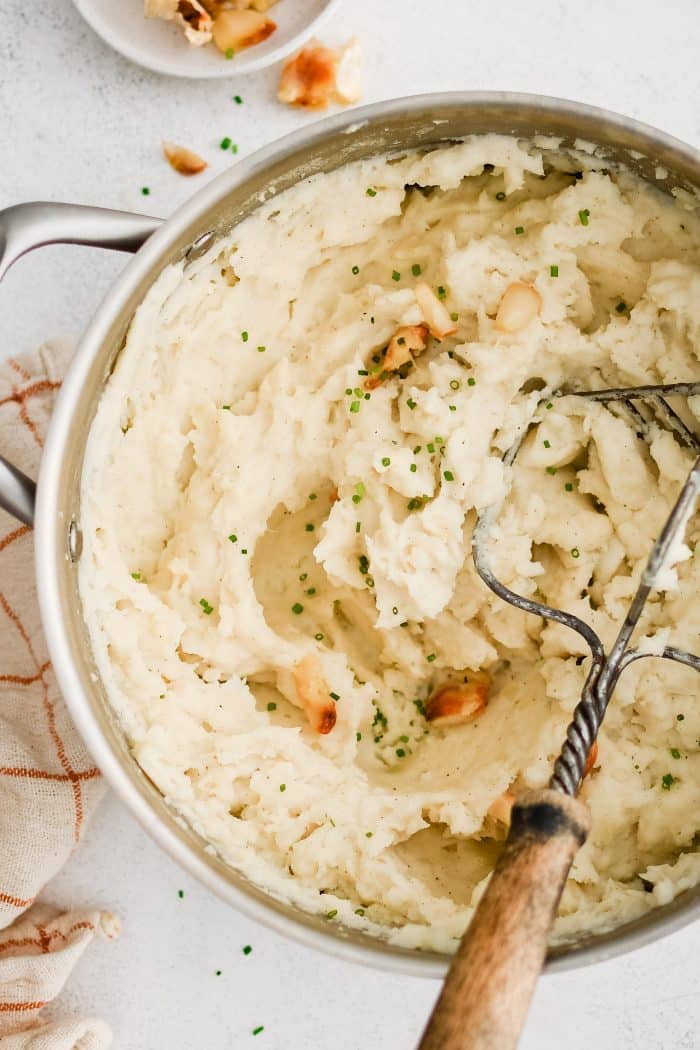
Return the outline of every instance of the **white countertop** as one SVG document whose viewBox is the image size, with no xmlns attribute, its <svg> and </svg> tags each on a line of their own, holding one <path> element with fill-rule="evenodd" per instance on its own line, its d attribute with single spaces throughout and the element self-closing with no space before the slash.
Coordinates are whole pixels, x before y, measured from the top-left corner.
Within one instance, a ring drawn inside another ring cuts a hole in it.
<svg viewBox="0 0 700 1050">
<path fill-rule="evenodd" d="M 62 997 L 61 1010 L 102 1015 L 114 1028 L 116 1046 L 130 1050 L 217 1050 L 253 1046 L 270 1050 L 406 1050 L 414 1044 L 438 989 L 436 982 L 402 979 L 348 965 L 298 946 L 239 916 L 186 876 L 145 836 L 113 796 L 103 804 L 77 854 L 47 892 L 47 898 L 62 904 L 98 904 L 121 914 L 125 929 L 118 943 L 91 946 Z M 233 160 L 217 148 L 224 134 L 239 143 L 239 156 L 314 118 L 284 108 L 274 101 L 277 70 L 263 72 L 250 81 L 189 82 L 163 78 L 134 67 L 104 46 L 83 23 L 68 0 L 3 0 L 0 33 L 0 206 L 40 198 L 100 204 L 168 215 L 190 192 Z M 433 90 L 498 88 L 564 96 L 623 111 L 700 146 L 699 14 L 696 0 L 549 0 L 547 4 L 509 0 L 437 4 L 427 0 L 346 0 L 337 32 L 330 27 L 323 36 L 334 43 L 356 33 L 367 57 L 366 101 Z M 698 925 L 613 962 L 540 981 L 522 1050 L 689 1050 L 698 1046 L 700 935 Z M 0 289 L 3 337 L 0 354 L 21 352 L 49 336 L 78 333 L 124 263 L 123 256 L 80 248 L 49 248 L 19 263 Z M 178 140 L 209 158 L 211 168 L 195 182 L 174 175 L 160 158 L 162 138 Z"/>
</svg>

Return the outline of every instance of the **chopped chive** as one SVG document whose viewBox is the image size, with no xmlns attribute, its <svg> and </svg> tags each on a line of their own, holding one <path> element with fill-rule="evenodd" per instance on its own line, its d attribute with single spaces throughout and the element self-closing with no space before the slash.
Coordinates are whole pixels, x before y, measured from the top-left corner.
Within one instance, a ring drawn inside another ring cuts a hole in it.
<svg viewBox="0 0 700 1050">
<path fill-rule="evenodd" d="M 349 388 L 349 387 L 345 389 L 345 395 L 347 396 L 351 396 L 352 394 L 352 388 Z"/>
<path fill-rule="evenodd" d="M 237 538 L 236 534 L 232 534 L 228 536 L 228 540 L 233 543 L 237 543 Z"/>
<path fill-rule="evenodd" d="M 232 48 L 228 48 L 225 52 L 225 58 L 228 60 L 232 60 L 234 57 L 234 49 Z"/>
<path fill-rule="evenodd" d="M 503 191 L 499 191 L 496 195 L 496 199 L 500 201 L 501 201 L 505 200 L 506 196 L 505 192 Z"/>
<path fill-rule="evenodd" d="M 329 695 L 332 699 L 336 702 L 340 700 L 340 695 L 334 692 L 330 692 Z"/>
<path fill-rule="evenodd" d="M 357 265 L 353 265 L 351 269 L 352 274 L 355 275 L 359 274 L 360 271 L 358 266 Z"/>
<path fill-rule="evenodd" d="M 251 945 L 245 945 L 242 950 L 243 954 L 247 956 L 247 955 L 251 954 L 253 949 Z"/>
<path fill-rule="evenodd" d="M 422 446 L 418 445 L 416 446 L 415 446 L 413 450 L 413 454 L 416 455 L 420 453 Z"/>
<path fill-rule="evenodd" d="M 300 574 L 299 578 L 300 582 L 304 582 L 308 577 L 308 573 L 304 573 Z"/>
<path fill-rule="evenodd" d="M 447 294 L 444 286 L 440 285 L 437 289 L 438 298 L 442 300 L 445 299 Z"/>
<path fill-rule="evenodd" d="M 297 602 L 292 605 L 291 610 L 295 615 L 300 615 L 303 611 L 304 606 Z"/>
<path fill-rule="evenodd" d="M 371 394 L 368 392 L 364 394 L 364 400 L 370 400 L 371 398 Z"/>
<path fill-rule="evenodd" d="M 241 554 L 246 555 L 247 555 L 248 551 L 247 549 L 243 548 L 241 550 Z"/>
<path fill-rule="evenodd" d="M 454 379 L 450 381 L 449 385 L 452 390 L 457 390 L 459 389 L 461 384 L 458 380 Z"/>
<path fill-rule="evenodd" d="M 416 407 L 416 403 L 413 399 L 409 397 L 406 402 L 407 406 L 410 410 L 412 410 Z"/>
<path fill-rule="evenodd" d="M 627 309 L 627 304 L 623 301 L 619 301 L 615 308 L 617 313 L 624 313 Z"/>
<path fill-rule="evenodd" d="M 222 973 L 222 971 L 220 970 L 216 970 L 215 973 L 216 976 L 220 976 Z"/>
<path fill-rule="evenodd" d="M 420 264 L 417 264 L 417 263 L 412 265 L 411 269 L 413 276 L 418 276 L 422 273 Z"/>
<path fill-rule="evenodd" d="M 456 412 L 457 408 L 457 406 L 455 405 L 450 404 L 449 406 L 448 404 L 448 409 L 452 412 Z"/>
<path fill-rule="evenodd" d="M 264 1026 L 260 1025 L 261 1026 L 258 1026 L 252 1030 L 252 1036 L 256 1036 L 264 1031 Z M 227 57 L 229 57 L 227 51 Z M 228 49 L 231 50 L 233 49 Z"/>
<path fill-rule="evenodd" d="M 320 641 L 324 640 L 324 634 L 319 632 L 314 635 L 315 640 Z"/>
<path fill-rule="evenodd" d="M 590 213 L 589 209 L 583 209 L 578 211 L 578 215 L 581 225 L 585 226 L 589 226 L 589 221 Z"/>
<path fill-rule="evenodd" d="M 280 793 L 284 793 L 286 790 L 286 784 L 283 783 L 279 785 L 279 789 Z"/>
<path fill-rule="evenodd" d="M 241 336 L 241 338 L 243 342 L 247 342 L 249 338 L 249 334 L 248 331 L 242 331 Z"/>
<path fill-rule="evenodd" d="M 377 191 L 373 188 L 369 186 L 366 190 L 366 195 L 370 197 L 374 197 L 377 195 Z"/>
<path fill-rule="evenodd" d="M 397 757 L 401 758 L 405 757 L 406 753 L 405 749 L 403 748 L 398 748 L 397 747 L 396 752 Z"/>
<path fill-rule="evenodd" d="M 450 312 L 450 317 L 453 322 L 458 322 L 459 318 L 459 314 L 456 312 Z"/>
<path fill-rule="evenodd" d="M 349 407 L 349 411 L 352 413 L 358 413 L 360 409 L 360 401 L 352 401 Z"/>
<path fill-rule="evenodd" d="M 676 716 L 676 720 L 679 721 L 684 721 L 685 716 L 683 715 L 685 714 L 679 714 Z"/>
<path fill-rule="evenodd" d="M 206 598 L 201 598 L 199 603 L 203 611 L 206 615 L 211 615 L 213 611 L 213 606 L 208 602 Z"/>
<path fill-rule="evenodd" d="M 365 909 L 361 908 L 359 908 L 355 910 L 355 914 L 359 916 L 364 916 L 365 914 Z"/>
<path fill-rule="evenodd" d="M 356 521 L 355 526 L 355 533 L 359 533 L 361 529 L 361 523 L 360 521 Z"/>
<path fill-rule="evenodd" d="M 331 919 L 335 918 L 338 914 L 337 909 L 333 909 L 326 913 L 325 918 L 330 920 Z"/>
<path fill-rule="evenodd" d="M 145 186 L 141 188 L 141 194 L 145 196 L 151 195 L 150 194 L 150 188 L 146 186 Z"/>
<path fill-rule="evenodd" d="M 545 406 L 545 407 L 547 410 L 551 410 L 553 408 L 553 404 L 550 400 Z"/>
<path fill-rule="evenodd" d="M 234 143 L 231 147 L 231 151 L 234 155 L 238 153 L 238 145 Z"/>
<path fill-rule="evenodd" d="M 426 660 L 430 663 L 435 661 L 436 659 L 436 654 L 434 653 L 430 653 L 432 654 L 427 655 Z"/>
<path fill-rule="evenodd" d="M 316 588 L 314 587 L 309 587 L 305 592 L 308 596 L 312 596 L 316 594 Z"/>
<path fill-rule="evenodd" d="M 415 463 L 411 463 L 409 467 L 410 472 L 416 473 L 417 469 L 417 465 Z"/>
<path fill-rule="evenodd" d="M 369 838 L 373 837 L 373 832 L 369 831 L 365 832 L 365 838 Z"/>
<path fill-rule="evenodd" d="M 572 483 L 565 483 L 565 490 L 568 492 L 572 492 L 574 487 Z"/>
<path fill-rule="evenodd" d="M 139 581 L 141 580 L 141 576 L 140 572 L 133 572 L 132 574 L 131 572 L 131 576 L 135 581 Z"/>
<path fill-rule="evenodd" d="M 445 470 L 443 473 L 443 476 L 446 481 L 450 481 L 450 482 L 454 480 L 454 476 L 453 472 L 449 470 Z"/>
<path fill-rule="evenodd" d="M 676 748 L 671 748 L 670 751 L 671 756 L 675 759 L 680 759 L 681 755 L 680 751 Z"/>
<path fill-rule="evenodd" d="M 313 492 L 309 494 L 308 498 L 311 502 L 312 501 L 317 499 L 317 493 Z"/>
<path fill-rule="evenodd" d="M 305 526 L 305 531 L 308 532 L 312 532 L 316 529 L 313 523 L 307 523 Z"/>
<path fill-rule="evenodd" d="M 580 553 L 579 548 L 575 547 L 571 549 L 571 556 L 576 559 L 580 557 Z"/>
<path fill-rule="evenodd" d="M 675 781 L 675 777 L 670 773 L 666 773 L 668 774 L 663 775 L 661 779 L 662 789 L 668 791 L 672 788 L 671 787 Z"/>
<path fill-rule="evenodd" d="M 276 710 L 277 706 L 276 702 L 268 702 L 267 707 L 267 711 L 271 712 Z"/>
<path fill-rule="evenodd" d="M 358 376 L 368 376 L 369 374 L 368 370 L 366 369 L 361 369 L 357 372 Z"/>
<path fill-rule="evenodd" d="M 239 105 L 243 103 L 243 98 L 239 95 L 235 95 L 233 98 L 234 102 Z"/>
<path fill-rule="evenodd" d="M 550 276 L 555 278 L 559 276 L 559 269 L 558 265 L 555 264 L 550 266 Z"/>
<path fill-rule="evenodd" d="M 228 150 L 232 144 L 232 140 L 226 136 L 220 142 L 220 148 L 223 150 Z"/>
<path fill-rule="evenodd" d="M 401 273 L 396 270 L 392 270 L 392 280 L 396 282 L 400 281 L 401 277 Z"/>
<path fill-rule="evenodd" d="M 468 377 L 467 382 L 468 386 L 472 387 L 476 385 L 476 379 L 473 377 Z"/>
<path fill-rule="evenodd" d="M 225 404 L 221 406 L 222 408 L 222 410 L 230 411 L 231 409 L 231 405 L 229 404 Z"/>
<path fill-rule="evenodd" d="M 514 233 L 517 235 L 523 235 L 525 231 L 523 226 L 516 226 L 514 229 Z"/>
<path fill-rule="evenodd" d="M 382 465 L 386 467 L 390 465 L 391 461 L 389 457 L 383 457 L 381 461 Z"/>
<path fill-rule="evenodd" d="M 407 507 L 409 511 L 417 510 L 422 508 L 423 504 L 423 499 L 418 497 L 414 497 L 408 501 Z"/>
<path fill-rule="evenodd" d="M 543 442 L 543 446 L 548 449 L 551 447 L 551 442 L 547 439 L 546 438 Z"/>
<path fill-rule="evenodd" d="M 362 737 L 362 735 L 360 731 L 356 731 L 356 741 L 359 742 L 361 741 Z"/>
<path fill-rule="evenodd" d="M 398 607 L 394 606 L 393 608 L 392 606 L 392 614 L 394 615 L 398 615 Z"/>
<path fill-rule="evenodd" d="M 555 475 L 557 472 L 557 468 L 556 468 L 552 466 L 548 466 L 547 468 L 546 466 L 546 472 L 550 475 Z"/>
<path fill-rule="evenodd" d="M 183 899 L 184 897 L 184 891 L 181 889 L 180 888 L 177 892 L 178 897 L 179 899 Z"/>
<path fill-rule="evenodd" d="M 260 346 L 257 346 L 257 352 L 261 353 L 266 351 L 266 346 L 262 345 L 258 345 Z"/>
</svg>

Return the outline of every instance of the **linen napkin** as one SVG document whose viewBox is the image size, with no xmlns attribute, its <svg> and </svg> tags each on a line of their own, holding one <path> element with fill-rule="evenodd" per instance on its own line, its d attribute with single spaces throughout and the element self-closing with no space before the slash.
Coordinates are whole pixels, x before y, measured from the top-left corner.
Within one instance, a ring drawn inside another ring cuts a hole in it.
<svg viewBox="0 0 700 1050">
<path fill-rule="evenodd" d="M 38 894 L 71 855 L 104 791 L 102 780 L 71 722 L 53 674 L 41 628 L 34 579 L 32 531 L 0 510 L 0 1050 L 102 1050 L 111 1044 L 110 1030 L 99 1020 L 43 1021 L 39 1012 L 58 995 L 79 957 L 96 934 L 112 938 L 119 933 L 118 919 L 91 909 L 61 913 L 34 902 Z M 71 349 L 66 343 L 46 344 L 33 354 L 0 363 L 0 454 L 35 478 L 50 414 Z"/>
</svg>

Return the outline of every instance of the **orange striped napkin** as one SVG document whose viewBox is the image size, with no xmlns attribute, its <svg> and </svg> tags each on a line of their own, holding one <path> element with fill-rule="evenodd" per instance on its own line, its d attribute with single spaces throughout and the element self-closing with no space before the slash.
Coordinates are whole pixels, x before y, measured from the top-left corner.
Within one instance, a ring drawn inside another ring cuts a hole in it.
<svg viewBox="0 0 700 1050">
<path fill-rule="evenodd" d="M 100 1020 L 77 1020 L 43 1023 L 39 1011 L 58 995 L 77 960 L 96 933 L 114 938 L 118 932 L 118 921 L 105 913 L 81 910 L 62 913 L 34 903 L 39 893 L 70 856 L 103 792 L 102 780 L 71 722 L 56 683 L 40 625 L 34 576 L 32 532 L 0 510 L 0 1050 L 101 1050 L 111 1044 L 111 1033 Z M 50 412 L 71 349 L 65 344 L 46 344 L 32 355 L 0 364 L 0 453 L 32 476 L 36 475 Z"/>
</svg>

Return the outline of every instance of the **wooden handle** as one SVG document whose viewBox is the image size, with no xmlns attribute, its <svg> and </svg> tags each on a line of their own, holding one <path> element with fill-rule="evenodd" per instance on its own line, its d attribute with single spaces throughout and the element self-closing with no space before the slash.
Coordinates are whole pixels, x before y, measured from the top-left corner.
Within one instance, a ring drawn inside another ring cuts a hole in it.
<svg viewBox="0 0 700 1050">
<path fill-rule="evenodd" d="M 454 958 L 441 993 L 419 1045 L 419 1050 L 513 1050 L 517 1045 L 537 979 L 546 955 L 548 937 L 574 856 L 590 830 L 588 812 L 582 802 L 548 789 L 526 793 L 513 806 L 510 831 L 502 854 Z"/>
</svg>

